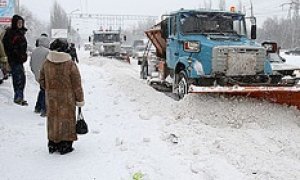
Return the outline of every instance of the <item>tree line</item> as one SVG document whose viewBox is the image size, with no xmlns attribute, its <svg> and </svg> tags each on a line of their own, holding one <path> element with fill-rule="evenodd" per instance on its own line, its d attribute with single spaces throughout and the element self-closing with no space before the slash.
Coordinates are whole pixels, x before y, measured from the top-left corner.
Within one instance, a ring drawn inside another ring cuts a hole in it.
<svg viewBox="0 0 300 180">
<path fill-rule="evenodd" d="M 51 29 L 69 29 L 74 36 L 78 36 L 78 35 L 77 31 L 73 28 L 69 27 L 69 21 L 68 16 L 66 12 L 60 5 L 57 1 L 54 1 L 54 2 L 51 9 L 50 19 L 50 23 L 47 22 L 47 20 L 41 20 L 34 16 L 34 15 L 29 9 L 24 6 L 20 6 L 19 14 L 23 17 L 24 17 L 26 24 L 27 29 L 28 27 L 28 31 L 26 34 L 27 39 L 29 44 L 33 45 L 34 44 L 36 39 L 40 36 L 41 33 L 47 33 L 50 37 L 51 33 Z"/>
<path fill-rule="evenodd" d="M 268 40 L 277 42 L 280 47 L 287 49 L 298 47 L 300 47 L 300 19 L 295 17 L 291 19 L 289 18 L 284 18 L 272 17 L 274 18 L 269 18 L 265 20 L 261 28 L 258 29 L 257 38 L 258 36 L 258 41 L 261 42 Z"/>
</svg>

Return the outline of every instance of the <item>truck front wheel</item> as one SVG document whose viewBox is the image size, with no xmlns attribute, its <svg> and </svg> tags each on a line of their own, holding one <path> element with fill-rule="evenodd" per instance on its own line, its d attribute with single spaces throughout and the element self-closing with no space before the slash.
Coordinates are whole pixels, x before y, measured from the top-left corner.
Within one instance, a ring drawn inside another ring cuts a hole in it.
<svg viewBox="0 0 300 180">
<path fill-rule="evenodd" d="M 179 99 L 182 99 L 188 92 L 188 79 L 185 71 L 180 71 L 180 73 L 178 75 L 178 93 Z"/>
</svg>

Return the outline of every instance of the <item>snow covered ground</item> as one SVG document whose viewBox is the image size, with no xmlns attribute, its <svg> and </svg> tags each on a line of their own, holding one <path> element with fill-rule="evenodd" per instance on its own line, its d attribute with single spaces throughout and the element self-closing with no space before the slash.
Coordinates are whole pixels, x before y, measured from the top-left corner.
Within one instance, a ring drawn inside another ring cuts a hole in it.
<svg viewBox="0 0 300 180">
<path fill-rule="evenodd" d="M 87 52 L 80 52 L 81 60 L 79 66 L 82 75 L 86 105 L 83 109 L 84 116 L 89 125 L 90 130 L 89 134 L 80 136 L 78 141 L 74 143 L 75 151 L 67 155 L 49 154 L 47 149 L 46 118 L 42 118 L 33 112 L 39 85 L 36 83 L 27 63 L 26 67 L 27 81 L 25 96 L 29 102 L 29 107 L 21 107 L 12 103 L 13 95 L 11 81 L 5 81 L 0 87 L 0 179 L 45 180 L 59 179 L 64 180 L 74 179 L 85 180 L 131 180 L 134 176 L 143 175 L 145 180 L 276 180 L 300 180 L 300 112 L 294 108 L 273 104 L 252 99 L 238 98 L 224 98 L 216 96 L 198 95 L 190 94 L 181 101 L 177 101 L 149 87 L 145 81 L 140 79 L 136 62 L 130 64 L 107 58 L 89 58 Z"/>
</svg>

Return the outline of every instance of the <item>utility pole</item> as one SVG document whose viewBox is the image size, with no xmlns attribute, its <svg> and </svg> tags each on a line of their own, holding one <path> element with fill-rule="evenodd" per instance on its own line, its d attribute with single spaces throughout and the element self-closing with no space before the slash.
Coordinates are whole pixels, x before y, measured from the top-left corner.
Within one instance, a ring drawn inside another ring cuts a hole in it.
<svg viewBox="0 0 300 180">
<path fill-rule="evenodd" d="M 299 0 L 290 0 L 290 2 L 281 4 L 280 6 L 283 8 L 285 6 L 289 6 L 288 18 L 291 20 L 292 18 L 292 11 L 294 8 L 294 17 L 299 17 L 299 8 L 300 4 Z"/>
<path fill-rule="evenodd" d="M 300 4 L 300 0 L 295 0 L 293 1 L 294 7 L 294 16 L 297 20 L 299 18 L 299 14 Z"/>
<path fill-rule="evenodd" d="M 206 9 L 212 9 L 212 1 L 210 0 L 208 0 L 208 2 L 205 0 L 204 1 L 205 10 Z"/>
<path fill-rule="evenodd" d="M 299 20 L 300 22 L 299 14 L 300 4 L 300 0 L 295 0 L 294 3 L 295 8 L 294 12 L 294 16 L 295 30 L 295 46 L 300 46 L 300 27 L 299 23 L 300 25 Z"/>
<path fill-rule="evenodd" d="M 239 0 L 238 3 L 238 10 L 239 12 L 243 12 L 243 5 L 241 0 Z M 245 11 L 244 10 L 244 12 L 245 12 Z"/>
<path fill-rule="evenodd" d="M 81 10 L 77 8 L 77 9 L 74 10 L 69 13 L 68 22 L 68 38 L 72 43 L 73 39 L 72 24 L 72 14 Z"/>
<path fill-rule="evenodd" d="M 225 11 L 226 7 L 226 5 L 225 0 L 219 0 L 219 9 L 223 11 Z"/>
<path fill-rule="evenodd" d="M 251 6 L 251 18 L 250 16 L 251 23 L 252 25 L 256 25 L 256 17 L 254 15 L 254 9 L 253 5 L 252 0 L 250 0 Z"/>
<path fill-rule="evenodd" d="M 282 9 L 284 6 L 289 6 L 289 10 L 288 15 L 289 19 L 292 19 L 292 15 L 291 11 L 294 10 L 294 18 L 299 18 L 300 2 L 300 0 L 290 0 L 290 2 L 281 4 Z"/>
<path fill-rule="evenodd" d="M 15 4 L 15 14 L 19 14 L 20 10 L 20 0 L 14 0 Z"/>
<path fill-rule="evenodd" d="M 292 36 L 291 39 L 291 47 L 295 47 L 296 45 L 300 45 L 300 42 L 299 37 L 300 39 L 299 32 L 300 28 L 299 23 L 299 14 L 300 4 L 300 0 L 290 0 L 290 2 L 281 4 L 282 9 L 285 6 L 289 6 L 288 17 L 290 24 Z M 292 15 L 292 9 L 294 11 L 293 18 Z"/>
</svg>

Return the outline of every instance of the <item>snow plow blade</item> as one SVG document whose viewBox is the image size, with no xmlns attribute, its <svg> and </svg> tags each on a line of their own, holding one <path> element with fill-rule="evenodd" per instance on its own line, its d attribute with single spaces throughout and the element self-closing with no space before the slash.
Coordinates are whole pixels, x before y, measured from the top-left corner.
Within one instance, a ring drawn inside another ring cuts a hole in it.
<svg viewBox="0 0 300 180">
<path fill-rule="evenodd" d="M 189 89 L 189 93 L 215 93 L 233 96 L 242 96 L 249 97 L 266 100 L 270 102 L 287 105 L 290 106 L 294 106 L 298 108 L 300 111 L 300 86 L 285 87 L 279 86 L 278 87 L 274 86 L 261 87 L 259 86 L 241 86 L 225 87 L 219 86 L 221 87 L 201 87 L 193 85 L 191 85 Z"/>
</svg>

